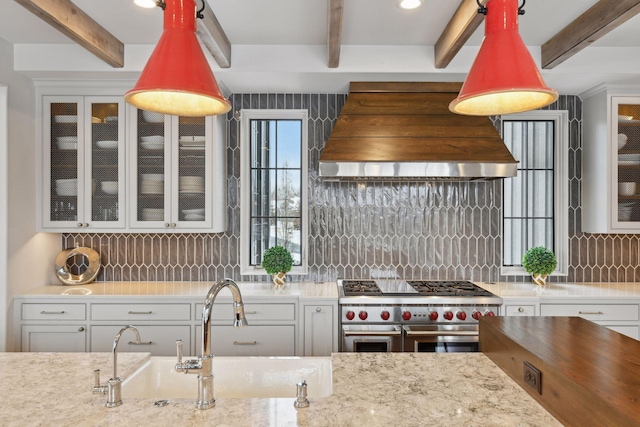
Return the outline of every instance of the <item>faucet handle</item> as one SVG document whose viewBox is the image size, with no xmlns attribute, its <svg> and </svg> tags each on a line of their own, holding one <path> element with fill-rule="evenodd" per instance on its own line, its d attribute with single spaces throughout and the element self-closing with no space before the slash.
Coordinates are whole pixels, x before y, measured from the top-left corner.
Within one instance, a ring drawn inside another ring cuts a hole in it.
<svg viewBox="0 0 640 427">
<path fill-rule="evenodd" d="M 177 364 L 181 364 L 183 355 L 182 352 L 183 341 L 181 340 L 176 340 L 177 352 Z"/>
<path fill-rule="evenodd" d="M 107 392 L 107 386 L 105 385 L 100 385 L 100 369 L 95 369 L 94 372 L 94 380 L 95 378 L 93 390 L 92 388 L 93 393 L 100 394 L 106 394 Z"/>
</svg>

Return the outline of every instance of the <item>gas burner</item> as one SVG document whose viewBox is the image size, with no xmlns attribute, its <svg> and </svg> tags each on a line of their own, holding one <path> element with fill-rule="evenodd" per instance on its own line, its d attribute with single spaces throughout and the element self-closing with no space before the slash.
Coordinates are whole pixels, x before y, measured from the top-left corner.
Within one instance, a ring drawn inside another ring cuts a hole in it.
<svg viewBox="0 0 640 427">
<path fill-rule="evenodd" d="M 352 295 L 375 296 L 381 296 L 382 292 L 376 282 L 371 280 L 343 280 L 342 283 L 343 288 L 346 295 Z"/>
<path fill-rule="evenodd" d="M 467 281 L 406 281 L 422 296 L 492 296 L 493 294 Z"/>
</svg>

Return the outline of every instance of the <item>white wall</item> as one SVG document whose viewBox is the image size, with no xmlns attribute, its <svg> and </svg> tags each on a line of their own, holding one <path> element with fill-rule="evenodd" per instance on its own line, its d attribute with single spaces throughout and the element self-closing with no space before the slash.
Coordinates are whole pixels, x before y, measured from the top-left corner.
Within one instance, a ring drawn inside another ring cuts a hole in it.
<svg viewBox="0 0 640 427">
<path fill-rule="evenodd" d="M 0 233 L 0 280 L 0 351 L 12 350 L 12 334 L 6 332 L 12 329 L 12 316 L 11 303 L 14 295 L 28 289 L 48 284 L 53 270 L 52 264 L 55 256 L 62 246 L 59 234 L 36 233 L 36 148 L 35 91 L 31 80 L 13 71 L 13 45 L 0 38 L 0 85 L 7 88 L 7 123 L 4 130 L 0 118 L 0 134 L 7 133 L 6 152 L 2 144 L 2 136 L 0 136 L 0 156 L 4 156 L 0 164 L 0 206 L 6 207 L 7 226 Z M 4 214 L 0 213 L 0 227 L 3 227 L 2 218 Z M 2 254 L 6 247 L 6 260 Z M 6 191 L 1 190 L 6 182 Z M 6 269 L 1 267 L 6 261 Z M 6 168 L 1 165 L 6 162 Z"/>
</svg>

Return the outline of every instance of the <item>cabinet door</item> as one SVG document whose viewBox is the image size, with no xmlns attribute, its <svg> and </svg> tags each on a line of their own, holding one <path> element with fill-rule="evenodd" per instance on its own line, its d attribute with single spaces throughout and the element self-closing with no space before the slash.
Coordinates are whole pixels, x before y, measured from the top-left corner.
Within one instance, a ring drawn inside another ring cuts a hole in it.
<svg viewBox="0 0 640 427">
<path fill-rule="evenodd" d="M 21 331 L 21 350 L 24 352 L 86 352 L 86 327 L 81 325 L 59 326 L 61 325 L 23 325 Z"/>
<path fill-rule="evenodd" d="M 87 171 L 84 175 L 85 200 L 84 209 L 85 227 L 102 229 L 121 228 L 125 227 L 124 203 L 126 195 L 125 187 L 125 126 L 124 101 L 120 98 L 94 97 L 86 97 L 85 102 L 85 127 L 86 131 L 84 164 Z"/>
<path fill-rule="evenodd" d="M 83 163 L 84 155 L 84 138 L 83 97 L 72 96 L 56 97 L 48 96 L 43 98 L 43 183 L 42 187 L 43 215 L 42 225 L 44 229 L 73 229 L 82 227 L 84 222 L 82 215 L 85 209 L 84 200 L 80 195 L 84 194 L 84 184 L 87 179 L 84 175 Z"/>
<path fill-rule="evenodd" d="M 322 305 L 310 305 L 304 307 L 304 356 L 330 356 L 333 350 L 333 338 L 334 316 L 333 306 Z"/>
<path fill-rule="evenodd" d="M 172 117 L 172 168 L 171 187 L 172 201 L 171 210 L 172 226 L 181 229 L 187 229 L 210 228 L 212 219 L 211 212 L 212 192 L 212 117 Z"/>
<path fill-rule="evenodd" d="M 611 126 L 612 132 L 610 150 L 612 154 L 611 159 L 611 169 L 613 173 L 612 186 L 610 193 L 611 219 L 611 228 L 620 230 L 632 228 L 640 229 L 640 97 L 612 97 L 612 108 Z"/>
<path fill-rule="evenodd" d="M 140 344 L 135 343 L 135 334 L 131 331 L 126 331 L 122 336 L 118 345 L 118 351 L 127 352 L 148 352 L 155 356 L 176 356 L 176 340 L 183 340 L 184 355 L 189 355 L 189 350 L 191 347 L 191 330 L 189 325 L 135 325 L 140 334 L 141 340 Z M 124 325 L 100 325 L 91 327 L 91 352 L 104 352 L 111 351 L 116 334 Z"/>
<path fill-rule="evenodd" d="M 130 224 L 132 228 L 141 228 L 158 229 L 171 228 L 170 196 L 171 182 L 171 117 L 139 110 L 133 107 L 128 107 L 129 111 L 130 145 L 130 165 L 129 186 L 131 193 L 129 198 L 130 208 Z"/>
</svg>

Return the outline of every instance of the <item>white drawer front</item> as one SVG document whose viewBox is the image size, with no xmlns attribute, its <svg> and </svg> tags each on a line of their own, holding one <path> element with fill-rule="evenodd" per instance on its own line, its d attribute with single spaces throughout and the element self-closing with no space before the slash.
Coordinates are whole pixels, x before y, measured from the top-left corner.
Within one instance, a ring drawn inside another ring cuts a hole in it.
<svg viewBox="0 0 640 427">
<path fill-rule="evenodd" d="M 221 356 L 295 356 L 295 327 L 287 325 L 269 326 L 250 326 L 242 328 L 235 328 L 232 326 L 214 325 L 212 333 L 212 351 L 214 355 Z M 196 353 L 201 352 L 201 326 L 196 326 Z"/>
<path fill-rule="evenodd" d="M 638 320 L 638 305 L 624 304 L 541 304 L 541 316 L 577 316 L 594 321 L 611 321 Z"/>
<path fill-rule="evenodd" d="M 86 308 L 85 304 L 52 304 L 26 303 L 22 305 L 22 320 L 86 320 Z"/>
<path fill-rule="evenodd" d="M 635 339 L 638 340 L 640 335 L 639 332 L 639 327 L 637 326 L 616 326 L 604 325 L 608 328 L 615 331 L 627 336 Z"/>
<path fill-rule="evenodd" d="M 183 320 L 190 320 L 190 304 L 93 304 L 91 310 L 91 320 L 125 320 L 134 322 L 137 321 L 160 321 Z"/>
<path fill-rule="evenodd" d="M 505 316 L 535 316 L 535 306 L 531 305 L 505 305 Z"/>
<path fill-rule="evenodd" d="M 189 355 L 191 346 L 191 330 L 189 325 L 165 325 L 161 326 L 139 325 L 135 325 L 139 332 L 142 344 L 135 344 L 135 335 L 133 331 L 125 331 L 121 337 L 118 346 L 118 352 L 149 352 L 154 356 L 176 356 L 176 340 L 183 339 L 183 351 L 185 355 Z M 101 325 L 91 327 L 91 352 L 111 352 L 116 333 L 125 325 Z"/>
<path fill-rule="evenodd" d="M 260 304 L 250 303 L 244 305 L 245 315 L 249 323 L 253 320 L 261 321 L 266 320 L 279 320 L 277 321 L 295 320 L 295 304 Z M 232 303 L 213 304 L 212 319 L 218 321 L 228 321 L 230 324 L 234 318 L 234 312 Z M 196 304 L 196 311 L 195 315 L 197 320 L 202 320 L 202 314 L 203 304 Z"/>
</svg>

